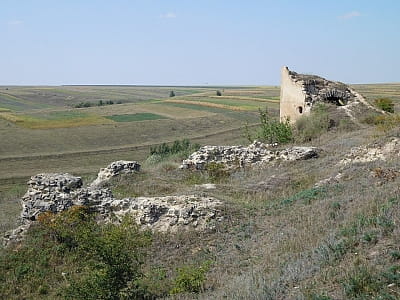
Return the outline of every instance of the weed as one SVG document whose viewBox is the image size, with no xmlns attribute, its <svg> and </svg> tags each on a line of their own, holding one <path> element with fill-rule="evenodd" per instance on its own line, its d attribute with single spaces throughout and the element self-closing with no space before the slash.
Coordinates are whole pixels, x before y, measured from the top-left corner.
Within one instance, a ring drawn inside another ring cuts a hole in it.
<svg viewBox="0 0 400 300">
<path fill-rule="evenodd" d="M 309 116 L 303 116 L 296 121 L 295 126 L 295 139 L 301 142 L 310 141 L 320 136 L 324 133 L 328 131 L 331 122 L 330 121 L 327 106 L 323 104 L 319 104 L 314 106 Z"/>
<path fill-rule="evenodd" d="M 332 300 L 334 299 L 326 295 L 317 294 L 313 294 L 311 295 L 308 297 L 306 297 L 310 300 Z"/>
<path fill-rule="evenodd" d="M 318 187 L 316 188 L 312 188 L 301 191 L 298 193 L 288 198 L 282 200 L 280 204 L 284 206 L 292 204 L 293 202 L 302 200 L 304 204 L 310 204 L 312 200 L 318 199 L 320 197 L 326 194 L 326 189 L 322 187 Z"/>
<path fill-rule="evenodd" d="M 170 292 L 170 294 L 175 294 L 187 292 L 192 293 L 199 293 L 203 288 L 206 277 L 205 275 L 208 271 L 210 267 L 210 261 L 207 261 L 198 267 L 192 266 L 186 266 L 182 267 L 177 270 L 178 274 L 174 282 L 173 287 Z"/>
<path fill-rule="evenodd" d="M 200 144 L 192 144 L 188 139 L 185 139 L 181 140 L 177 140 L 172 143 L 172 145 L 169 145 L 165 143 L 163 143 L 160 145 L 152 147 L 150 147 L 150 156 L 157 156 L 161 159 L 166 157 L 169 156 L 178 154 L 183 157 L 187 156 L 192 152 L 196 151 L 200 148 Z"/>
<path fill-rule="evenodd" d="M 209 178 L 211 182 L 216 183 L 222 182 L 223 181 L 227 179 L 230 175 L 229 171 L 227 170 L 225 165 L 221 163 L 213 162 L 211 162 L 206 164 L 205 168 Z"/>
<path fill-rule="evenodd" d="M 377 243 L 378 239 L 377 233 L 373 231 L 368 232 L 364 233 L 362 238 L 365 242 L 375 244 Z"/>
<path fill-rule="evenodd" d="M 352 299 L 361 299 L 367 296 L 373 296 L 381 287 L 381 283 L 377 277 L 373 274 L 371 270 L 363 266 L 355 268 L 345 279 L 343 283 L 343 287 L 346 295 Z"/>
<path fill-rule="evenodd" d="M 398 260 L 400 259 L 400 252 L 399 250 L 395 250 L 391 252 L 390 251 L 390 256 L 393 258 L 391 259 Z"/>
<path fill-rule="evenodd" d="M 62 295 L 67 299 L 117 299 L 120 291 L 126 288 L 129 282 L 134 282 L 143 276 L 141 268 L 145 254 L 144 249 L 150 245 L 150 233 L 139 231 L 138 227 L 130 218 L 125 218 L 121 224 L 106 224 L 100 225 L 95 222 L 95 217 L 87 207 L 73 207 L 66 211 L 58 214 L 46 213 L 39 216 L 37 225 L 32 227 L 24 243 L 18 250 L 10 249 L 0 257 L 0 294 L 7 298 L 11 297 L 26 298 L 26 293 L 30 294 L 29 298 L 39 298 L 41 294 L 51 294 L 53 299 L 55 295 Z M 131 295 L 141 298 L 143 294 L 141 290 L 137 289 Z M 13 289 L 16 282 L 24 289 Z"/>
<path fill-rule="evenodd" d="M 293 135 L 292 129 L 288 119 L 280 121 L 270 116 L 266 107 L 264 111 L 259 108 L 259 113 L 260 127 L 256 129 L 256 133 L 252 133 L 247 124 L 245 127 L 245 134 L 247 138 L 250 142 L 257 140 L 271 144 L 276 143 L 283 144 L 292 141 Z"/>
<path fill-rule="evenodd" d="M 376 98 L 374 102 L 376 106 L 384 111 L 391 113 L 394 113 L 394 105 L 393 101 L 389 98 Z"/>
</svg>

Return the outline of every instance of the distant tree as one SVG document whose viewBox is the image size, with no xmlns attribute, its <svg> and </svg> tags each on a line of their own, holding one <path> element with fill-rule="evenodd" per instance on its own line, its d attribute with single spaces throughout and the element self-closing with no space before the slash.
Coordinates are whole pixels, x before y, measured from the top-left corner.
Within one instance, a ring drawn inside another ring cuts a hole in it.
<svg viewBox="0 0 400 300">
<path fill-rule="evenodd" d="M 222 95 L 221 91 L 217 90 L 216 93 L 217 96 L 222 96 Z"/>
<path fill-rule="evenodd" d="M 98 106 L 103 106 L 104 104 L 102 100 L 99 100 Z"/>
<path fill-rule="evenodd" d="M 175 97 L 175 95 L 174 91 L 170 91 L 169 96 L 170 97 Z"/>
</svg>

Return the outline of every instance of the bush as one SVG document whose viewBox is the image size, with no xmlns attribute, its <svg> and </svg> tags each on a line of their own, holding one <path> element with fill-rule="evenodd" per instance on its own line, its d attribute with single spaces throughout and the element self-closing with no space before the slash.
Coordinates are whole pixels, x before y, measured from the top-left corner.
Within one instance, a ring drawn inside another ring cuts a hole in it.
<svg viewBox="0 0 400 300">
<path fill-rule="evenodd" d="M 170 97 L 175 97 L 175 95 L 174 91 L 170 91 L 169 96 Z"/>
<path fill-rule="evenodd" d="M 210 267 L 210 262 L 205 262 L 199 267 L 189 266 L 185 266 L 177 270 L 178 274 L 175 280 L 174 285 L 169 294 L 175 294 L 187 292 L 192 293 L 199 293 L 203 288 L 204 282 L 206 278 L 205 274 L 207 273 Z"/>
<path fill-rule="evenodd" d="M 76 206 L 56 215 L 52 213 L 45 213 L 39 216 L 37 224 L 31 227 L 25 240 L 18 250 L 8 249 L 0 256 L 0 293 L 4 298 L 35 299 L 42 299 L 41 294 L 48 294 L 50 298 L 83 299 L 119 299 L 119 293 L 129 286 L 131 298 L 142 298 L 147 292 L 138 284 L 143 276 L 142 267 L 145 251 L 151 241 L 149 233 L 141 231 L 132 219 L 126 218 L 119 224 L 98 224 L 95 220 L 95 216 L 88 207 Z"/>
<path fill-rule="evenodd" d="M 381 131 L 386 132 L 400 125 L 400 115 L 398 114 L 385 114 L 387 115 L 379 114 L 370 114 L 363 119 L 363 122 L 370 125 L 374 125 L 378 128 L 377 129 Z"/>
<path fill-rule="evenodd" d="M 90 102 L 81 102 L 77 104 L 73 107 L 78 108 L 85 108 L 93 106 L 94 105 Z"/>
<path fill-rule="evenodd" d="M 320 136 L 324 133 L 328 131 L 331 122 L 328 115 L 327 106 L 323 104 L 319 104 L 314 106 L 311 114 L 307 116 L 303 116 L 297 120 L 295 124 L 296 134 L 296 140 L 301 142 L 310 141 Z"/>
<path fill-rule="evenodd" d="M 207 164 L 205 168 L 206 168 L 209 179 L 214 183 L 220 182 L 224 180 L 230 176 L 229 171 L 228 171 L 223 163 L 221 163 L 211 162 Z"/>
<path fill-rule="evenodd" d="M 248 140 L 252 142 L 255 140 L 272 144 L 273 143 L 286 143 L 292 141 L 293 137 L 292 127 L 289 122 L 289 119 L 286 119 L 280 122 L 280 121 L 269 116 L 268 112 L 266 107 L 265 111 L 259 110 L 259 114 L 260 126 L 253 135 L 247 125 L 245 127 L 245 134 Z"/>
<path fill-rule="evenodd" d="M 222 96 L 222 95 L 221 91 L 217 90 L 216 93 L 217 96 Z"/>
<path fill-rule="evenodd" d="M 389 98 L 376 98 L 374 102 L 376 106 L 382 110 L 390 113 L 394 113 L 394 105 L 393 101 Z"/>
<path fill-rule="evenodd" d="M 150 147 L 150 157 L 147 159 L 151 159 L 151 156 L 155 156 L 159 158 L 156 160 L 158 160 L 174 154 L 180 154 L 181 156 L 185 156 L 189 155 L 189 152 L 193 152 L 198 150 L 201 146 L 198 144 L 192 144 L 188 139 L 185 139 L 181 140 L 177 140 L 172 143 L 172 145 L 169 145 L 165 143 L 158 145 L 159 146 Z"/>
</svg>

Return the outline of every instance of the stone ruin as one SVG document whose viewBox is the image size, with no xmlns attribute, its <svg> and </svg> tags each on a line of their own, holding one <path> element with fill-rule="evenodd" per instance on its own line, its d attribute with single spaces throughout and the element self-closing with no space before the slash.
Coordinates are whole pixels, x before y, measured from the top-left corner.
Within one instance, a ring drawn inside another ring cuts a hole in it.
<svg viewBox="0 0 400 300">
<path fill-rule="evenodd" d="M 181 167 L 183 169 L 194 169 L 201 170 L 206 169 L 208 163 L 218 163 L 223 164 L 228 168 L 244 167 L 254 165 L 261 165 L 268 162 L 275 161 L 287 161 L 304 160 L 318 157 L 318 149 L 314 147 L 292 147 L 284 149 L 277 149 L 277 144 L 266 144 L 256 141 L 247 147 L 241 146 L 203 146 L 197 151 L 191 154 L 188 159 L 183 161 Z"/>
<path fill-rule="evenodd" d="M 220 208 L 222 202 L 212 197 L 193 195 L 167 196 L 161 197 L 143 197 L 116 199 L 106 184 L 112 178 L 119 175 L 132 173 L 140 171 L 140 164 L 134 161 L 117 161 L 100 170 L 96 179 L 85 187 L 81 178 L 65 173 L 39 174 L 31 177 L 28 183 L 28 190 L 21 199 L 22 207 L 20 218 L 20 226 L 4 235 L 4 245 L 21 240 L 29 227 L 36 222 L 40 214 L 46 212 L 59 213 L 75 205 L 81 205 L 90 206 L 97 214 L 97 219 L 102 222 L 109 222 L 119 220 L 125 215 L 132 215 L 136 222 L 143 228 L 165 232 L 175 232 L 179 230 L 192 229 L 198 230 L 213 229 L 216 223 L 223 220 Z M 226 168 L 233 168 L 249 166 L 255 166 L 274 161 L 287 161 L 304 160 L 318 157 L 318 149 L 311 147 L 292 147 L 279 150 L 276 144 L 270 145 L 256 141 L 247 147 L 241 146 L 205 146 L 193 153 L 182 164 L 180 168 L 202 170 L 207 168 L 207 164 L 212 162 L 224 164 Z"/>
<path fill-rule="evenodd" d="M 343 83 L 334 81 L 330 81 L 318 76 L 301 74 L 289 70 L 288 67 L 283 67 L 281 73 L 280 111 L 280 119 L 283 120 L 289 118 L 290 122 L 294 122 L 302 116 L 309 114 L 313 106 L 317 103 L 329 103 L 334 105 L 348 117 L 357 123 L 356 118 L 357 114 L 361 114 L 366 109 L 372 109 L 381 113 L 383 112 L 375 108 L 366 101 L 362 96 L 347 85 Z"/>
<path fill-rule="evenodd" d="M 97 220 L 106 222 L 118 220 L 124 215 L 129 214 L 133 216 L 138 224 L 145 228 L 153 230 L 174 232 L 180 229 L 187 229 L 191 228 L 197 230 L 212 229 L 215 223 L 222 220 L 219 211 L 220 201 L 211 197 L 192 195 L 171 196 L 163 197 L 144 197 L 116 199 L 109 188 L 104 187 L 105 183 L 113 177 L 122 174 L 129 174 L 140 170 L 140 165 L 134 161 L 119 161 L 111 163 L 108 167 L 101 169 L 96 179 L 87 187 L 83 187 L 82 178 L 65 173 L 39 174 L 31 177 L 28 183 L 28 190 L 22 198 L 22 210 L 19 220 L 21 225 L 4 235 L 4 245 L 21 240 L 29 227 L 34 224 L 40 214 L 44 212 L 59 213 L 75 205 L 88 205 L 97 213 Z"/>
</svg>

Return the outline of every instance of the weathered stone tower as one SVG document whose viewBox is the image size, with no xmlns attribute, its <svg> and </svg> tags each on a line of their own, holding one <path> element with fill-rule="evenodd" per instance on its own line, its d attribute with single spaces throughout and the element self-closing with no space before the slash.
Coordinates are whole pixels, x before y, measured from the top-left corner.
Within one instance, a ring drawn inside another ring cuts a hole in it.
<svg viewBox="0 0 400 300">
<path fill-rule="evenodd" d="M 291 75 L 291 71 L 289 71 L 288 67 L 284 66 L 281 71 L 281 79 L 280 102 L 280 119 L 282 120 L 288 117 L 292 123 L 299 118 L 302 114 L 310 112 L 310 105 L 305 104 L 306 96 L 303 87 L 303 83 L 294 81 Z"/>
<path fill-rule="evenodd" d="M 362 96 L 343 83 L 334 81 L 330 81 L 318 76 L 301 74 L 291 71 L 287 67 L 283 67 L 281 71 L 280 111 L 280 119 L 289 118 L 290 122 L 294 122 L 303 115 L 309 114 L 312 108 L 316 103 L 321 102 L 329 103 L 335 105 L 354 121 L 355 119 L 355 113 L 359 113 L 362 108 L 375 109 Z M 357 104 L 362 104 L 361 106 Z"/>
</svg>

